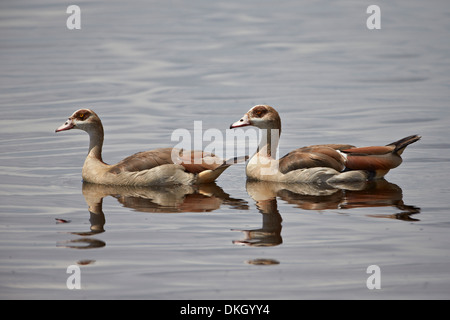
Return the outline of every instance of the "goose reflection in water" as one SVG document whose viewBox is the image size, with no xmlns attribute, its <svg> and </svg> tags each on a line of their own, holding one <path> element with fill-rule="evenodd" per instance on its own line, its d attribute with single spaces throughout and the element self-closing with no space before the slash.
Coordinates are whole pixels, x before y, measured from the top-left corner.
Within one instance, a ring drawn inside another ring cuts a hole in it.
<svg viewBox="0 0 450 320">
<path fill-rule="evenodd" d="M 401 212 L 390 214 L 367 214 L 371 217 L 397 219 L 407 221 L 420 221 L 412 216 L 421 212 L 419 207 L 404 204 L 402 189 L 397 185 L 382 179 L 364 182 L 342 184 L 337 188 L 326 185 L 320 186 L 309 184 L 290 184 L 262 181 L 247 181 L 246 187 L 248 193 L 255 202 L 258 209 L 262 216 L 262 227 L 258 229 L 244 230 L 233 230 L 243 232 L 245 239 L 232 241 L 235 244 L 253 246 L 275 246 L 282 243 L 281 231 L 282 227 L 282 218 L 278 209 L 277 197 L 287 203 L 304 210 L 318 210 L 365 208 L 386 207 L 393 207 Z"/>
<path fill-rule="evenodd" d="M 214 183 L 203 184 L 191 186 L 183 185 L 178 185 L 167 187 L 146 187 L 112 186 L 95 184 L 83 182 L 82 191 L 86 201 L 90 215 L 90 220 L 91 226 L 89 231 L 83 232 L 70 232 L 72 234 L 84 237 L 89 237 L 104 232 L 104 226 L 106 221 L 102 206 L 104 197 L 111 196 L 117 199 L 123 206 L 140 212 L 161 213 L 204 212 L 211 212 L 220 208 L 225 205 L 238 210 L 248 210 L 248 205 L 245 200 L 233 198 Z M 58 246 L 79 249 L 86 249 L 102 247 L 106 245 L 103 241 L 91 238 L 81 238 L 73 240 L 69 240 L 58 244 Z"/>
<path fill-rule="evenodd" d="M 167 187 L 160 186 L 156 187 L 109 186 L 87 183 L 83 183 L 83 194 L 91 212 L 95 209 L 96 214 L 101 212 L 102 202 L 104 197 L 111 196 L 115 198 L 125 207 L 133 209 L 140 212 L 163 213 L 198 212 L 210 212 L 216 210 L 225 205 L 238 209 L 248 209 L 248 205 L 245 200 L 233 198 L 214 183 L 189 186 L 185 185 L 178 185 Z"/>
</svg>

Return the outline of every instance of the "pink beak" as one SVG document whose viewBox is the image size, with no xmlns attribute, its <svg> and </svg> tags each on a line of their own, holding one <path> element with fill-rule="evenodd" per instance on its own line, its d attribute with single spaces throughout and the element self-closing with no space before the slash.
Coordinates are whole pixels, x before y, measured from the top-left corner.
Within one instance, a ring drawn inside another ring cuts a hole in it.
<svg viewBox="0 0 450 320">
<path fill-rule="evenodd" d="M 61 132 L 59 131 L 69 130 L 75 127 L 74 126 L 74 125 L 71 119 L 68 119 L 65 123 L 56 129 L 55 132 Z"/>
<path fill-rule="evenodd" d="M 251 125 L 250 118 L 249 120 L 248 114 L 245 114 L 240 120 L 232 124 L 231 123 L 230 129 L 235 128 L 247 126 Z"/>
</svg>

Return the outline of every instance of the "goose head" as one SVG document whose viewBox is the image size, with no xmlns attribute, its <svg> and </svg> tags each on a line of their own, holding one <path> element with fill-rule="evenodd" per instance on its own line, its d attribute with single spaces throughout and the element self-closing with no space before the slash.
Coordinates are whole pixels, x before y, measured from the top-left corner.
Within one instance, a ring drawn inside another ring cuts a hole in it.
<svg viewBox="0 0 450 320">
<path fill-rule="evenodd" d="M 277 129 L 281 132 L 281 121 L 280 117 L 278 113 L 275 109 L 270 106 L 264 105 L 258 105 L 251 108 L 242 118 L 231 125 L 229 129 L 247 126 L 254 126 L 261 129 Z"/>
<path fill-rule="evenodd" d="M 79 109 L 72 114 L 65 123 L 56 129 L 55 132 L 57 132 L 74 129 L 79 129 L 85 131 L 89 133 L 102 127 L 101 121 L 97 114 L 93 111 L 89 109 Z"/>
</svg>

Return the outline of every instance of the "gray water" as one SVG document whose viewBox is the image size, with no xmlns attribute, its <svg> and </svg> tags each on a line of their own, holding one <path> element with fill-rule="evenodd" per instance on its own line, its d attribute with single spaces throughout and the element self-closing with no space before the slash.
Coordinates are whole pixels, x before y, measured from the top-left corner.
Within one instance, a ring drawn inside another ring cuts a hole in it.
<svg viewBox="0 0 450 320">
<path fill-rule="evenodd" d="M 77 1 L 73 4 L 54 0 L 32 1 L 1 1 L 0 6 L 0 147 L 0 240 L 0 298 L 5 299 L 438 299 L 450 299 L 450 221 L 449 209 L 450 108 L 450 6 L 448 1 L 375 1 L 381 7 L 381 30 L 369 30 L 366 26 L 368 1 L 206 1 Z M 173 131 L 182 127 L 193 132 L 195 121 L 202 121 L 202 129 L 216 128 L 225 134 L 228 127 L 255 104 L 270 104 L 280 112 L 283 125 L 279 155 L 301 146 L 324 143 L 347 143 L 359 146 L 383 145 L 414 133 L 424 137 L 406 149 L 403 164 L 388 174 L 385 180 L 364 190 L 336 190 L 322 197 L 297 186 L 282 186 L 246 183 L 244 163 L 231 167 L 212 185 L 194 188 L 127 190 L 82 184 L 81 169 L 88 146 L 88 136 L 80 131 L 53 133 L 77 108 L 90 107 L 100 115 L 105 129 L 104 161 L 112 164 L 135 152 L 177 144 L 170 139 Z M 67 30 L 67 5 L 76 4 L 81 8 L 81 30 Z M 81 269 L 81 289 L 67 289 L 68 267 L 74 265 Z M 368 289 L 368 266 L 379 265 L 381 289 Z"/>
</svg>

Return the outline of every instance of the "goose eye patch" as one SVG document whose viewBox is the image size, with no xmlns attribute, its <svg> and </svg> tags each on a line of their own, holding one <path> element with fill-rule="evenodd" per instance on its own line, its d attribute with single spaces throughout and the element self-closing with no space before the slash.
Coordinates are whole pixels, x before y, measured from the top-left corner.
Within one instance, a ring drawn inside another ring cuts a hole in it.
<svg viewBox="0 0 450 320">
<path fill-rule="evenodd" d="M 254 110 L 254 114 L 258 117 L 260 117 L 264 116 L 267 112 L 267 110 L 262 108 L 259 108 Z"/>
<path fill-rule="evenodd" d="M 82 120 L 87 119 L 90 115 L 90 113 L 88 112 L 81 112 L 77 114 L 76 113 L 76 118 L 80 120 Z"/>
</svg>

